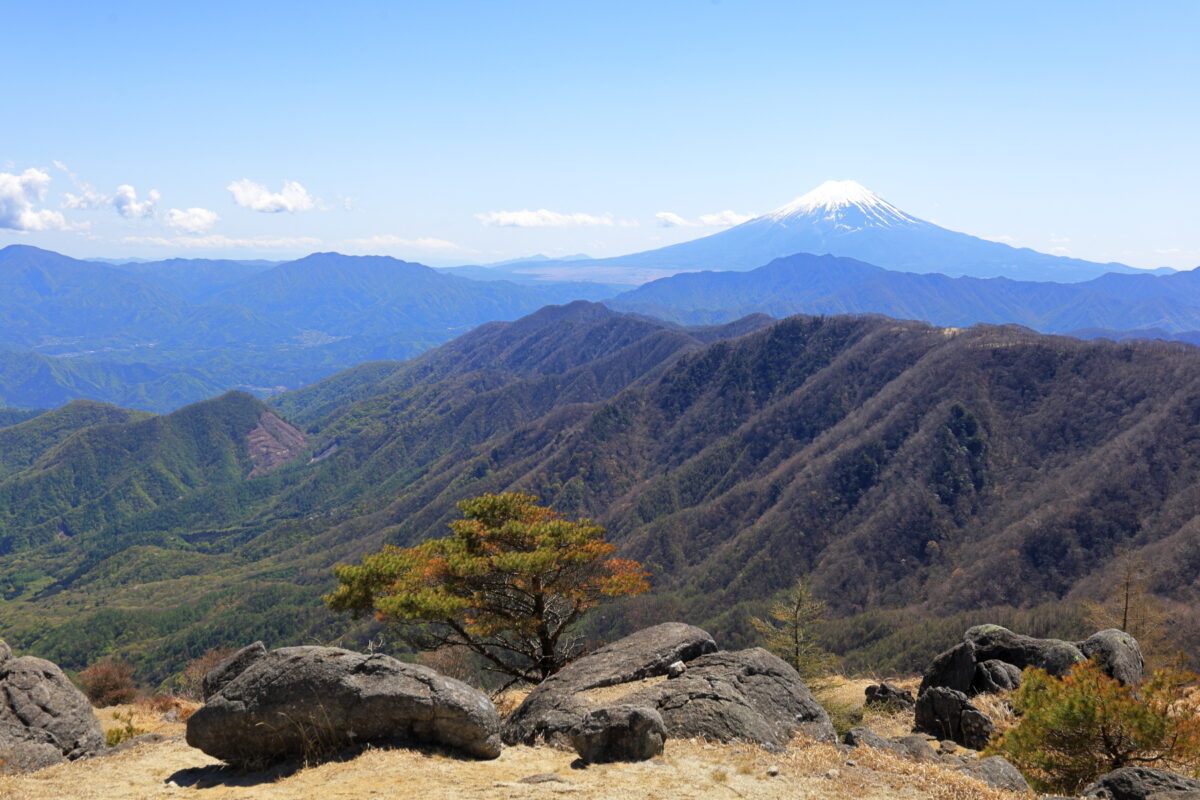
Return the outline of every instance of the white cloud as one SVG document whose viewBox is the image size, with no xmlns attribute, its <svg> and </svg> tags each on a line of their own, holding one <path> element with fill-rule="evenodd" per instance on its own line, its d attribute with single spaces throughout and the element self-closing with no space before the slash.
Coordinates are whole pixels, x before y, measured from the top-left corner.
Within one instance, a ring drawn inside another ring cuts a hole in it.
<svg viewBox="0 0 1200 800">
<path fill-rule="evenodd" d="M 672 212 L 658 212 L 655 216 L 659 221 L 659 226 L 668 228 L 677 227 L 698 227 L 699 223 L 688 220 L 681 216 Z"/>
<path fill-rule="evenodd" d="M 127 184 L 119 185 L 113 195 L 108 195 L 101 192 L 93 185 L 82 180 L 63 162 L 54 160 L 54 166 L 68 175 L 79 193 L 64 193 L 61 208 L 83 210 L 100 208 L 112 205 L 122 217 L 134 219 L 152 216 L 157 202 L 161 197 L 160 193 L 153 189 L 148 192 L 145 200 L 138 201 L 138 193 L 133 186 Z"/>
<path fill-rule="evenodd" d="M 150 216 L 154 213 L 155 205 L 161 196 L 157 190 L 150 190 L 145 200 L 138 202 L 137 193 L 132 185 L 119 185 L 112 199 L 112 204 L 121 216 L 131 219 L 135 219 Z"/>
<path fill-rule="evenodd" d="M 45 209 L 36 209 L 35 205 L 44 199 L 46 189 L 51 181 L 50 175 L 42 170 L 30 168 L 19 174 L 11 173 L 0 173 L 0 228 L 27 231 L 37 231 L 70 228 L 61 212 Z"/>
<path fill-rule="evenodd" d="M 146 237 L 140 236 L 123 237 L 120 242 L 130 244 L 141 244 L 166 247 L 199 248 L 278 248 L 314 247 L 321 243 L 320 239 L 312 237 L 275 237 L 231 238 L 218 233 L 206 236 Z"/>
<path fill-rule="evenodd" d="M 712 227 L 724 227 L 737 225 L 752 219 L 755 215 L 747 214 L 742 214 L 728 209 L 714 213 L 701 215 L 699 218 L 701 225 Z"/>
<path fill-rule="evenodd" d="M 410 239 L 388 234 L 347 240 L 347 244 L 360 249 L 400 247 L 436 251 L 469 251 L 468 249 L 447 240 L 429 237 Z"/>
<path fill-rule="evenodd" d="M 491 211 L 474 215 L 486 226 L 520 227 L 612 226 L 616 224 L 611 214 L 597 216 L 584 213 L 563 213 L 540 209 L 535 211 L 526 209 L 518 211 Z"/>
<path fill-rule="evenodd" d="M 749 214 L 743 214 L 730 210 L 725 210 L 702 215 L 696 220 L 689 220 L 673 212 L 660 212 L 655 215 L 660 227 L 730 227 L 748 221 L 754 217 Z"/>
<path fill-rule="evenodd" d="M 230 184 L 227 188 L 232 195 L 235 203 L 239 206 L 266 213 L 307 211 L 315 207 L 315 200 L 302 185 L 294 181 L 285 181 L 280 192 L 276 193 L 270 192 L 265 185 L 259 184 L 247 179 L 241 179 Z"/>
<path fill-rule="evenodd" d="M 1071 242 L 1071 238 L 1052 233 L 1049 237 L 1049 241 L 1054 244 L 1066 244 Z"/>
<path fill-rule="evenodd" d="M 165 221 L 168 226 L 195 234 L 202 233 L 210 229 L 220 219 L 217 213 L 207 209 L 195 207 L 184 210 L 178 209 L 171 209 L 167 211 Z"/>
</svg>

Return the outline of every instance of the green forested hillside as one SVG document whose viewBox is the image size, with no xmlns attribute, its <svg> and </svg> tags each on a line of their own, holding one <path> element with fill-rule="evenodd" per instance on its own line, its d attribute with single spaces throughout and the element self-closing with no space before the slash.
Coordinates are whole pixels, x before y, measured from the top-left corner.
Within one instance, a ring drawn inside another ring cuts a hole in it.
<svg viewBox="0 0 1200 800">
<path fill-rule="evenodd" d="M 92 426 L 114 423 L 121 423 L 148 418 L 150 413 L 132 411 L 114 406 L 85 400 L 77 400 L 54 410 L 39 414 L 29 419 L 0 429 L 0 479 L 30 467 L 44 454 L 75 433 Z"/>
<path fill-rule="evenodd" d="M 626 555 L 642 560 L 653 572 L 654 591 L 592 618 L 592 633 L 603 636 L 671 616 L 710 626 L 729 643 L 748 640 L 747 618 L 773 593 L 806 574 L 838 618 L 826 635 L 852 665 L 911 666 L 942 645 L 942 628 L 983 617 L 1047 632 L 1072 628 L 1074 600 L 1102 594 L 1131 557 L 1152 565 L 1149 588 L 1180 611 L 1194 602 L 1200 582 L 1200 349 L 1160 343 L 1089 343 L 1001 326 L 956 330 L 874 317 L 751 319 L 719 329 L 684 329 L 579 303 L 484 327 L 412 361 L 367 364 L 277 400 L 275 408 L 309 434 L 287 464 L 253 478 L 245 440 L 264 410 L 250 397 L 232 395 L 165 417 L 84 429 L 0 483 L 8 555 L 0 559 L 0 637 L 75 667 L 108 650 L 131 656 L 147 676 L 161 678 L 206 647 L 265 638 L 272 644 L 332 639 L 352 629 L 319 606 L 333 563 L 444 532 L 457 500 L 488 491 L 529 490 L 569 514 L 597 517 Z"/>
</svg>

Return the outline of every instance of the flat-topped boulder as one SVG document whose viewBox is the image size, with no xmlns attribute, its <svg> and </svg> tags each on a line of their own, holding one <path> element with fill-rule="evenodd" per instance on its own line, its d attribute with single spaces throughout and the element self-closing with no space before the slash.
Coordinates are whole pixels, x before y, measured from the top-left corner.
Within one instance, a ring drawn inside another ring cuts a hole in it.
<svg viewBox="0 0 1200 800">
<path fill-rule="evenodd" d="M 819 741 L 834 742 L 837 737 L 827 713 L 814 698 L 794 669 L 776 656 L 761 648 L 751 648 L 746 650 L 716 652 L 691 661 L 684 675 L 642 689 L 621 700 L 626 704 L 656 708 L 663 717 L 669 736 L 676 738 L 696 738 L 724 742 L 748 742 L 773 747 L 782 747 L 799 731 Z"/>
<path fill-rule="evenodd" d="M 759 647 L 735 652 L 716 652 L 716 644 L 704 630 L 678 623 L 667 623 L 637 632 L 576 661 L 539 685 L 505 723 L 504 738 L 509 744 L 566 744 L 572 731 L 586 715 L 601 707 L 618 705 L 654 709 L 662 718 L 669 737 L 748 742 L 780 747 L 798 731 L 828 742 L 837 737 L 825 711 L 816 701 L 793 668 Z"/>
<path fill-rule="evenodd" d="M 66 677 L 58 666 L 46 660 L 30 656 L 14 657 L 8 645 L 0 640 L 0 772 L 21 772 L 35 770 L 52 764 L 97 755 L 105 749 L 104 735 L 89 701 Z"/>
<path fill-rule="evenodd" d="M 679 662 L 686 663 L 700 656 L 717 650 L 717 645 L 708 633 L 694 626 L 671 622 L 652 626 L 618 640 L 574 661 L 538 685 L 506 721 L 503 734 L 505 743 L 533 745 L 542 742 L 566 746 L 570 732 L 583 716 L 600 705 L 580 695 L 584 692 L 667 675 L 673 665 Z"/>
<path fill-rule="evenodd" d="M 205 685 L 222 685 L 187 721 L 187 743 L 235 766 L 257 766 L 292 758 L 324 758 L 347 746 L 371 742 L 398 744 L 437 744 L 477 758 L 495 758 L 501 753 L 500 722 L 495 706 L 483 692 L 420 665 L 407 664 L 382 654 L 369 655 L 329 647 L 291 647 L 254 653 L 239 673 L 231 676 L 230 659 L 213 669 L 221 672 Z"/>
</svg>

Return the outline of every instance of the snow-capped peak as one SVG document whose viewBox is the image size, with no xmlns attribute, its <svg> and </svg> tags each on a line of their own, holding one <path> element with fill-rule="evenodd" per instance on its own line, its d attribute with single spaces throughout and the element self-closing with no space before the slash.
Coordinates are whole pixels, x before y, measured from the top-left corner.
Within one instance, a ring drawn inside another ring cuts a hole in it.
<svg viewBox="0 0 1200 800">
<path fill-rule="evenodd" d="M 844 224 L 852 221 L 847 218 L 847 212 L 855 208 L 863 217 L 844 227 L 887 226 L 920 223 L 916 219 L 899 210 L 870 190 L 853 180 L 836 181 L 831 179 L 789 203 L 770 212 L 767 216 L 776 221 L 792 217 L 805 217 L 820 216 L 826 219 Z"/>
</svg>

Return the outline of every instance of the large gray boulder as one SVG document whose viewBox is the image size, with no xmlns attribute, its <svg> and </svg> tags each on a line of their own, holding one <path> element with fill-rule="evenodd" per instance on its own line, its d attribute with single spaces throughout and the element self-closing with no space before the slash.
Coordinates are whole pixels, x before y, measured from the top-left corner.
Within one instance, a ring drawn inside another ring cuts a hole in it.
<svg viewBox="0 0 1200 800">
<path fill-rule="evenodd" d="M 624 703 L 656 708 L 662 716 L 670 736 L 677 738 L 697 738 L 725 742 L 748 742 L 773 747 L 784 746 L 798 731 L 820 741 L 836 742 L 836 734 L 827 713 L 815 699 L 792 667 L 762 648 L 753 648 L 741 651 L 712 653 L 691 661 L 683 676 L 641 689 L 623 699 Z"/>
<path fill-rule="evenodd" d="M 1144 670 L 1144 659 L 1137 640 L 1127 633 L 1116 629 L 1110 629 L 1098 632 L 1079 644 L 1079 648 L 1084 655 L 1094 661 L 1106 674 L 1127 685 L 1136 685 L 1142 682 Z"/>
<path fill-rule="evenodd" d="M 995 727 L 991 719 L 972 704 L 965 693 L 944 687 L 932 687 L 923 692 L 918 699 L 915 714 L 915 730 L 943 739 L 948 739 L 971 749 L 980 750 L 986 747 Z"/>
<path fill-rule="evenodd" d="M 0 768 L 7 772 L 28 771 L 66 760 L 73 760 L 98 754 L 106 747 L 102 729 L 87 698 L 72 684 L 55 664 L 34 656 L 13 657 L 8 645 L 0 641 Z"/>
<path fill-rule="evenodd" d="M 266 655 L 267 651 L 262 641 L 257 641 L 234 652 L 213 667 L 202 679 L 202 696 L 205 701 L 214 695 L 235 678 L 247 669 L 253 662 Z"/>
<path fill-rule="evenodd" d="M 1200 793 L 1200 781 L 1164 770 L 1146 767 L 1126 767 L 1105 774 L 1084 789 L 1083 796 L 1087 798 L 1098 798 L 1104 800 L 1148 800 L 1157 796 L 1176 797 L 1186 796 L 1186 793 Z"/>
<path fill-rule="evenodd" d="M 930 687 L 943 687 L 966 693 L 970 692 L 973 684 L 977 665 L 974 645 L 969 642 L 962 642 L 936 656 L 924 675 L 918 690 L 918 697 Z"/>
<path fill-rule="evenodd" d="M 250 660 L 243 672 L 229 678 L 187 721 L 187 743 L 235 766 L 258 766 L 288 758 L 322 758 L 350 745 L 367 742 L 424 743 L 446 746 L 478 758 L 496 758 L 501 752 L 499 715 L 491 701 L 483 693 L 425 667 L 404 663 L 383 654 L 368 655 L 328 647 L 291 647 L 265 652 Z"/>
<path fill-rule="evenodd" d="M 978 687 L 996 683 L 996 679 L 1002 677 L 996 664 L 980 669 L 981 665 L 994 661 L 1012 666 L 1017 673 L 1029 667 L 1039 668 L 1058 676 L 1066 675 L 1075 664 L 1085 660 L 1083 652 L 1073 643 L 1055 639 L 1039 639 L 1014 632 L 998 625 L 979 625 L 966 630 L 963 641 L 936 657 L 924 675 L 918 694 L 932 687 L 945 687 L 968 694 L 979 693 Z"/>
<path fill-rule="evenodd" d="M 967 629 L 963 638 L 974 646 L 976 663 L 995 660 L 1013 665 L 1020 670 L 1030 667 L 1040 668 L 1056 676 L 1066 675 L 1076 663 L 1086 660 L 1084 654 L 1072 643 L 1055 639 L 1040 639 L 1016 633 L 999 625 L 980 625 Z"/>
<path fill-rule="evenodd" d="M 662 623 L 627 636 L 573 662 L 538 685 L 509 717 L 504 726 L 503 736 L 505 743 L 534 745 L 542 741 L 563 746 L 569 742 L 569 733 L 593 707 L 579 694 L 585 691 L 667 675 L 674 662 L 690 662 L 700 656 L 717 650 L 717 645 L 708 633 L 696 627 L 680 623 Z"/>
<path fill-rule="evenodd" d="M 583 760 L 589 763 L 603 763 L 623 761 L 644 761 L 663 753 L 667 732 L 661 715 L 653 709 L 623 704 L 617 706 L 598 709 L 586 714 L 570 733 L 572 745 Z"/>
<path fill-rule="evenodd" d="M 964 758 L 958 770 L 990 785 L 997 788 L 1008 791 L 1028 794 L 1032 790 L 1024 777 L 1011 762 L 1000 756 L 991 756 L 986 758 Z"/>
<path fill-rule="evenodd" d="M 47 731 L 9 722 L 0 722 L 0 774 L 13 774 L 33 771 L 62 762 L 66 759 L 55 737 Z"/>
</svg>

